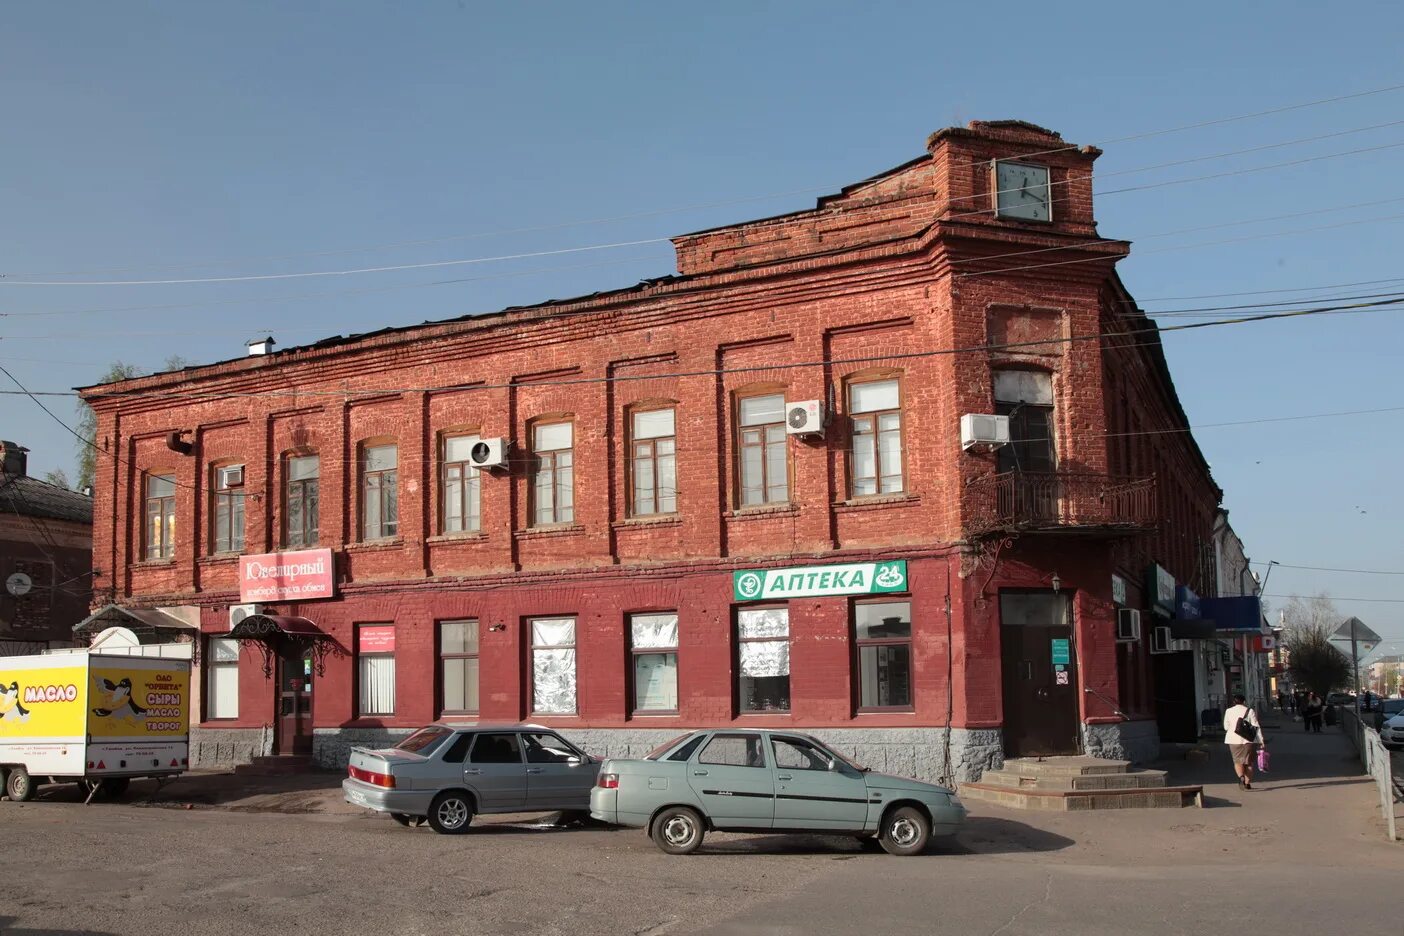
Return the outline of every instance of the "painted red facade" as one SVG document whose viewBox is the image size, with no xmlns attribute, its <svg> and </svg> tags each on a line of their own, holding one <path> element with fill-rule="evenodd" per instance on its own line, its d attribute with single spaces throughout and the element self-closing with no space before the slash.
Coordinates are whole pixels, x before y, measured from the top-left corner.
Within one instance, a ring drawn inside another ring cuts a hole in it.
<svg viewBox="0 0 1404 936">
<path fill-rule="evenodd" d="M 273 603 L 267 612 L 311 619 L 335 644 L 315 682 L 312 720 L 319 730 L 413 728 L 438 716 L 436 621 L 479 620 L 482 719 L 530 718 L 528 619 L 564 614 L 577 618 L 578 715 L 537 719 L 568 729 L 671 729 L 759 720 L 824 729 L 999 729 L 1005 723 L 999 593 L 1022 588 L 1072 596 L 1078 724 L 1154 723 L 1145 644 L 1116 644 L 1111 575 L 1130 581 L 1129 604 L 1141 607 L 1145 566 L 1158 561 L 1183 582 L 1198 583 L 1219 491 L 1186 428 L 1159 346 L 1149 325 L 1113 271 L 1129 245 L 1096 234 L 1091 193 L 1093 151 L 1021 122 L 977 123 L 932 134 L 926 155 L 820 201 L 816 209 L 675 238 L 680 273 L 614 293 L 350 338 L 85 390 L 98 415 L 99 466 L 94 537 L 99 590 L 122 604 L 200 606 L 206 634 L 224 634 L 239 596 L 239 556 L 211 554 L 213 468 L 244 464 L 244 555 L 285 549 L 287 457 L 315 452 L 321 459 L 318 547 L 333 550 L 337 597 L 327 601 Z M 737 714 L 732 576 L 736 569 L 907 559 L 913 620 L 911 710 L 857 713 L 851 597 L 790 600 L 791 713 Z M 991 373 L 1000 368 L 1049 374 L 1057 455 L 1055 530 L 1006 523 L 991 487 L 998 454 L 961 448 L 961 415 L 995 413 Z M 834 416 L 821 437 L 787 439 L 788 501 L 746 508 L 738 498 L 738 399 L 761 391 L 828 403 Z M 903 491 L 852 497 L 850 385 L 873 377 L 899 381 Z M 656 609 L 679 613 L 677 715 L 630 713 L 626 615 Z M 632 518 L 626 426 L 637 409 L 675 408 L 677 513 Z M 510 469 L 480 474 L 481 532 L 445 534 L 442 523 L 442 439 L 458 430 L 514 441 Z M 529 447 L 534 426 L 561 419 L 574 425 L 574 516 L 569 523 L 533 526 Z M 397 676 L 394 716 L 356 718 L 355 626 L 394 623 Z M 991 160 L 1021 157 L 1049 168 L 1053 222 L 1015 221 L 992 213 Z M 394 537 L 363 543 L 363 450 L 386 441 L 398 445 L 399 525 Z M 174 556 L 143 559 L 144 479 L 168 474 L 176 476 Z M 203 727 L 256 729 L 274 724 L 277 698 L 257 652 L 244 646 L 237 718 Z M 1126 478 L 1148 507 L 1108 506 L 1106 479 Z"/>
</svg>

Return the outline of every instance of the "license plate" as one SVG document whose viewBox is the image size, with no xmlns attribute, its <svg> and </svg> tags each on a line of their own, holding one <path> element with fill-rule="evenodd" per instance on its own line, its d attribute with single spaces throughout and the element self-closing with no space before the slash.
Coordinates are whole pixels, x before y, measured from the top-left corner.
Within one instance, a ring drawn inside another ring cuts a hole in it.
<svg viewBox="0 0 1404 936">
<path fill-rule="evenodd" d="M 353 790 L 348 792 L 347 797 L 349 801 L 356 805 L 369 808 L 370 805 L 365 795 L 358 791 Z"/>
</svg>

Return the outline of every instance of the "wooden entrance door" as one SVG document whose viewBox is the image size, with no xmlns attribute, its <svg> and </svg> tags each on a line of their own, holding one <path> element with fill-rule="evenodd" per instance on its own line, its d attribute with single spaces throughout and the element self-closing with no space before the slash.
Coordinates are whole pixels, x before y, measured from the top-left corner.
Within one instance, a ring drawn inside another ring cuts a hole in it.
<svg viewBox="0 0 1404 936">
<path fill-rule="evenodd" d="M 311 755 L 312 751 L 312 653 L 288 642 L 284 642 L 279 646 L 277 684 L 277 732 L 275 754 Z"/>
<path fill-rule="evenodd" d="M 1079 690 L 1069 595 L 1049 592 L 1001 592 L 1000 600 L 1004 722 L 1003 727 L 1005 754 L 1011 756 L 1067 755 L 1079 753 Z"/>
</svg>

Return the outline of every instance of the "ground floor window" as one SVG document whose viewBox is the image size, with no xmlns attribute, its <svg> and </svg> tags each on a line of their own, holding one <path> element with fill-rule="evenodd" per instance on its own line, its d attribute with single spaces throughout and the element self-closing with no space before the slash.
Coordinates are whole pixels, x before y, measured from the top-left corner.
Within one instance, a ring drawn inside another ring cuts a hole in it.
<svg viewBox="0 0 1404 936">
<path fill-rule="evenodd" d="M 635 712 L 648 713 L 669 713 L 678 711 L 678 617 L 676 613 L 635 614 L 630 617 L 630 633 L 633 682 L 633 707 Z"/>
<path fill-rule="evenodd" d="M 790 665 L 788 608 L 749 608 L 737 611 L 737 682 L 736 689 L 738 710 L 742 712 L 790 711 Z"/>
<path fill-rule="evenodd" d="M 206 682 L 205 691 L 205 716 L 207 720 L 237 718 L 239 697 L 238 690 L 238 672 L 239 650 L 238 641 L 230 638 L 209 638 L 205 663 Z"/>
<path fill-rule="evenodd" d="M 855 680 L 859 694 L 859 708 L 863 710 L 888 709 L 909 709 L 912 705 L 912 629 L 910 601 L 864 602 L 853 605 L 857 674 Z"/>
<path fill-rule="evenodd" d="M 394 625 L 360 625 L 357 632 L 358 717 L 375 717 L 393 715 L 395 711 L 396 679 L 395 630 Z"/>
<path fill-rule="evenodd" d="M 479 646 L 478 623 L 475 619 L 439 622 L 440 712 L 450 714 L 476 714 L 479 709 Z"/>
<path fill-rule="evenodd" d="M 539 618 L 530 620 L 532 699 L 532 712 L 542 714 L 575 714 L 577 710 L 576 623 L 574 618 Z"/>
</svg>

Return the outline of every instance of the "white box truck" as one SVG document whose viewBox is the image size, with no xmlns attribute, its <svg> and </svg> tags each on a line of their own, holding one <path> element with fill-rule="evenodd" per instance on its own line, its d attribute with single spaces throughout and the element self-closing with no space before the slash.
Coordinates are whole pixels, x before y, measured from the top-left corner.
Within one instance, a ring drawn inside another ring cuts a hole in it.
<svg viewBox="0 0 1404 936">
<path fill-rule="evenodd" d="M 0 779 L 10 801 L 30 800 L 41 782 L 78 782 L 89 794 L 121 795 L 132 778 L 167 778 L 188 770 L 191 664 L 190 660 L 109 655 L 82 649 L 27 656 L 0 657 Z"/>
</svg>

